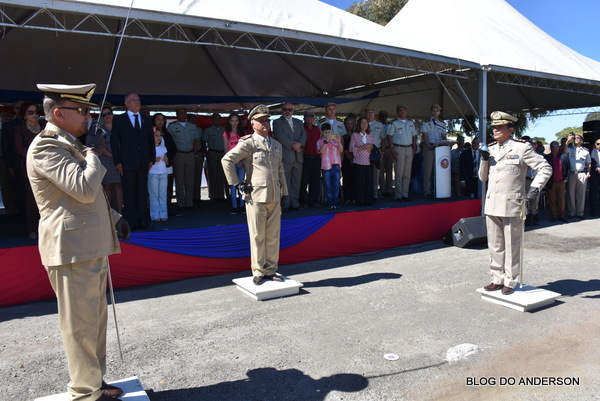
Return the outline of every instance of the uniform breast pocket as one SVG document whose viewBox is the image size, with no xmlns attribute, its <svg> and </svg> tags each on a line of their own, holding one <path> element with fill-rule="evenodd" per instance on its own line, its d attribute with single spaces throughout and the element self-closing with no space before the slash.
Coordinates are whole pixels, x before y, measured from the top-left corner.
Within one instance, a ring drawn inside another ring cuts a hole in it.
<svg viewBox="0 0 600 401">
<path fill-rule="evenodd" d="M 257 188 L 260 187 L 266 187 L 267 185 L 267 181 L 263 179 L 253 179 L 252 182 L 252 186 Z"/>
<path fill-rule="evenodd" d="M 97 213 L 85 213 L 82 214 L 67 216 L 63 218 L 63 224 L 66 231 L 74 230 L 78 229 L 82 229 L 99 225 L 99 219 Z"/>
<path fill-rule="evenodd" d="M 510 159 L 512 160 L 507 160 L 505 164 L 507 173 L 511 175 L 518 175 L 520 172 L 520 164 L 518 159 Z"/>
</svg>

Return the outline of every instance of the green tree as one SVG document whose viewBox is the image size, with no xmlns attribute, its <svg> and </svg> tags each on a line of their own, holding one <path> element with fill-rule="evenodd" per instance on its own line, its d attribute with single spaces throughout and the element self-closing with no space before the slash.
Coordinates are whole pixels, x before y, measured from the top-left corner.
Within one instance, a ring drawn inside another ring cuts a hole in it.
<svg viewBox="0 0 600 401">
<path fill-rule="evenodd" d="M 567 127 L 555 134 L 557 141 L 560 141 L 560 139 L 568 137 L 568 136 L 570 132 L 574 132 L 575 134 L 579 134 L 583 135 L 583 130 L 582 126 L 577 126 L 579 127 Z"/>
<path fill-rule="evenodd" d="M 401 9 L 409 0 L 359 0 L 352 3 L 347 10 L 349 12 L 381 25 L 386 25 Z"/>
</svg>

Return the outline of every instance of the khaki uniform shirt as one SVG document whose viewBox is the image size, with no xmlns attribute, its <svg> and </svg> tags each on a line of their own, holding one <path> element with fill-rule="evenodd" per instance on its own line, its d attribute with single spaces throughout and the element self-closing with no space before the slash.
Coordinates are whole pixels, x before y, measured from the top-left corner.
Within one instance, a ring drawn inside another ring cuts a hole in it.
<svg viewBox="0 0 600 401">
<path fill-rule="evenodd" d="M 388 125 L 387 136 L 392 136 L 392 141 L 394 145 L 401 145 L 403 146 L 412 145 L 413 141 L 413 137 L 417 136 L 417 132 L 414 125 L 413 121 L 407 120 L 403 121 L 399 119 L 397 119 Z"/>
<path fill-rule="evenodd" d="M 422 123 L 420 128 L 420 132 L 427 134 L 427 142 L 431 145 L 444 140 L 447 134 L 447 126 L 445 122 L 439 120 L 437 121 L 431 118 Z M 428 146 L 427 150 L 434 149 L 434 146 Z"/>
<path fill-rule="evenodd" d="M 324 123 L 330 123 L 331 127 L 331 133 L 339 135 L 340 137 L 347 134 L 346 127 L 345 129 L 344 123 L 336 119 L 332 124 L 330 120 L 324 119 L 319 122 L 319 128 L 322 132 L 322 128 L 321 128 Z"/>
<path fill-rule="evenodd" d="M 382 141 L 386 139 L 386 133 L 384 127 L 384 125 L 380 122 L 376 120 L 374 120 L 374 121 L 370 123 L 370 135 L 371 133 L 373 139 L 373 143 L 379 148 L 381 149 L 382 145 Z"/>
<path fill-rule="evenodd" d="M 219 152 L 225 152 L 223 140 L 224 127 L 218 126 L 210 126 L 203 131 L 202 138 L 206 143 L 208 147 L 208 149 Z"/>
<path fill-rule="evenodd" d="M 552 168 L 541 155 L 536 153 L 528 142 L 510 138 L 502 146 L 496 142 L 490 143 L 489 148 L 490 156 L 488 161 L 481 160 L 479 168 L 479 179 L 488 182 L 487 192 L 484 210 L 485 215 L 504 217 L 517 217 L 521 215 L 523 201 L 526 197 L 525 178 L 527 167 L 531 167 L 536 173 L 534 180 L 531 184 L 531 188 L 537 188 L 541 190 L 552 174 Z"/>
<path fill-rule="evenodd" d="M 200 151 L 200 143 L 202 131 L 199 127 L 192 123 L 187 122 L 184 127 L 178 120 L 169 124 L 168 129 L 172 136 L 178 151 L 187 153 L 193 150 L 194 140 L 197 140 L 197 151 Z"/>
<path fill-rule="evenodd" d="M 27 170 L 32 190 L 40 212 L 39 233 L 39 247 L 42 263 L 46 266 L 55 266 L 91 260 L 121 252 L 115 229 L 115 223 L 121 216 L 110 208 L 101 184 L 106 170 L 95 155 L 84 155 L 83 146 L 80 142 L 63 130 L 49 122 L 45 128 L 33 141 L 28 150 L 27 157 Z"/>
<path fill-rule="evenodd" d="M 270 146 L 265 145 L 262 136 L 256 133 L 243 137 L 235 147 L 225 154 L 221 161 L 225 174 L 230 185 L 236 185 L 239 181 L 235 169 L 234 164 L 242 160 L 246 169 L 246 180 L 250 182 L 253 189 L 250 195 L 245 197 L 246 202 L 259 202 L 263 203 L 276 202 L 280 202 L 282 196 L 288 195 L 288 193 L 282 160 L 282 147 L 280 143 L 273 138 L 269 138 Z"/>
</svg>

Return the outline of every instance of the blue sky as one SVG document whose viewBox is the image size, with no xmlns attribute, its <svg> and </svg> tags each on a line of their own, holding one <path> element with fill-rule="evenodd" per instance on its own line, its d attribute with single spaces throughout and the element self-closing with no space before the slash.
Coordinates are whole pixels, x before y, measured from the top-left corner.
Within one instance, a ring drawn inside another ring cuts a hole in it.
<svg viewBox="0 0 600 401">
<path fill-rule="evenodd" d="M 572 1 L 556 0 L 507 0 L 509 4 L 544 31 L 567 46 L 587 57 L 600 61 L 600 0 L 576 0 Z M 577 115 L 548 117 L 539 120 L 529 128 L 526 134 L 535 137 L 545 137 L 548 142 L 554 139 L 556 133 L 569 126 L 581 126 L 585 118 L 584 114 Z M 320 0 L 326 3 L 345 10 L 354 2 L 351 0 Z"/>
</svg>

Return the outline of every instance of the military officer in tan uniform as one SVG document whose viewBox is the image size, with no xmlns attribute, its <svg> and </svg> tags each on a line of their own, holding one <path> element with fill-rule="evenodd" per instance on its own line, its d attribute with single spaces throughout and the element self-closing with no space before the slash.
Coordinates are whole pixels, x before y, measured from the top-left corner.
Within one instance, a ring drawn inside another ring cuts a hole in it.
<svg viewBox="0 0 600 401">
<path fill-rule="evenodd" d="M 242 138 L 236 147 L 226 153 L 222 160 L 223 169 L 230 185 L 237 185 L 241 192 L 245 194 L 245 199 L 251 251 L 251 266 L 254 284 L 259 285 L 266 279 L 283 282 L 283 278 L 275 274 L 278 266 L 280 238 L 281 214 L 281 198 L 288 194 L 282 159 L 282 145 L 268 135 L 270 126 L 268 107 L 259 104 L 250 112 L 249 117 L 254 133 Z M 246 180 L 240 182 L 235 171 L 234 165 L 243 159 L 246 167 Z"/>
<path fill-rule="evenodd" d="M 483 288 L 487 291 L 502 290 L 502 294 L 507 295 L 513 293 L 521 274 L 521 246 L 526 202 L 535 199 L 551 175 L 552 169 L 542 156 L 536 153 L 527 141 L 513 139 L 512 135 L 517 118 L 507 113 L 496 111 L 491 114 L 493 135 L 496 142 L 489 143 L 489 149 L 480 149 L 482 159 L 479 168 L 479 179 L 488 183 L 487 194 L 485 200 L 484 212 L 486 216 L 487 233 L 490 261 L 491 283 Z M 528 192 L 525 196 L 525 176 L 528 166 L 537 172 Z"/>
<path fill-rule="evenodd" d="M 96 85 L 41 85 L 37 87 L 45 92 L 44 111 L 48 124 L 33 141 L 27 152 L 27 172 L 41 217 L 39 225 L 39 252 L 57 298 L 59 322 L 71 380 L 68 385 L 70 400 L 89 401 L 107 401 L 116 399 L 123 390 L 107 384 L 102 380 L 106 370 L 106 343 L 107 321 L 106 280 L 108 268 L 108 255 L 121 252 L 117 236 L 128 239 L 129 227 L 125 219 L 111 209 L 102 188 L 102 180 L 106 171 L 97 156 L 102 152 L 104 138 L 100 135 L 88 136 L 92 148 L 85 148 L 77 138 L 88 132 L 88 124 L 90 117 L 90 107 L 100 107 L 90 102 Z"/>
<path fill-rule="evenodd" d="M 441 107 L 434 103 L 431 107 L 431 117 L 423 122 L 420 128 L 423 141 L 423 176 L 424 194 L 425 198 L 433 198 L 435 191 L 431 179 L 432 172 L 434 172 L 435 150 L 435 143 L 446 140 L 447 138 L 447 126 L 445 122 L 440 119 Z"/>
</svg>

